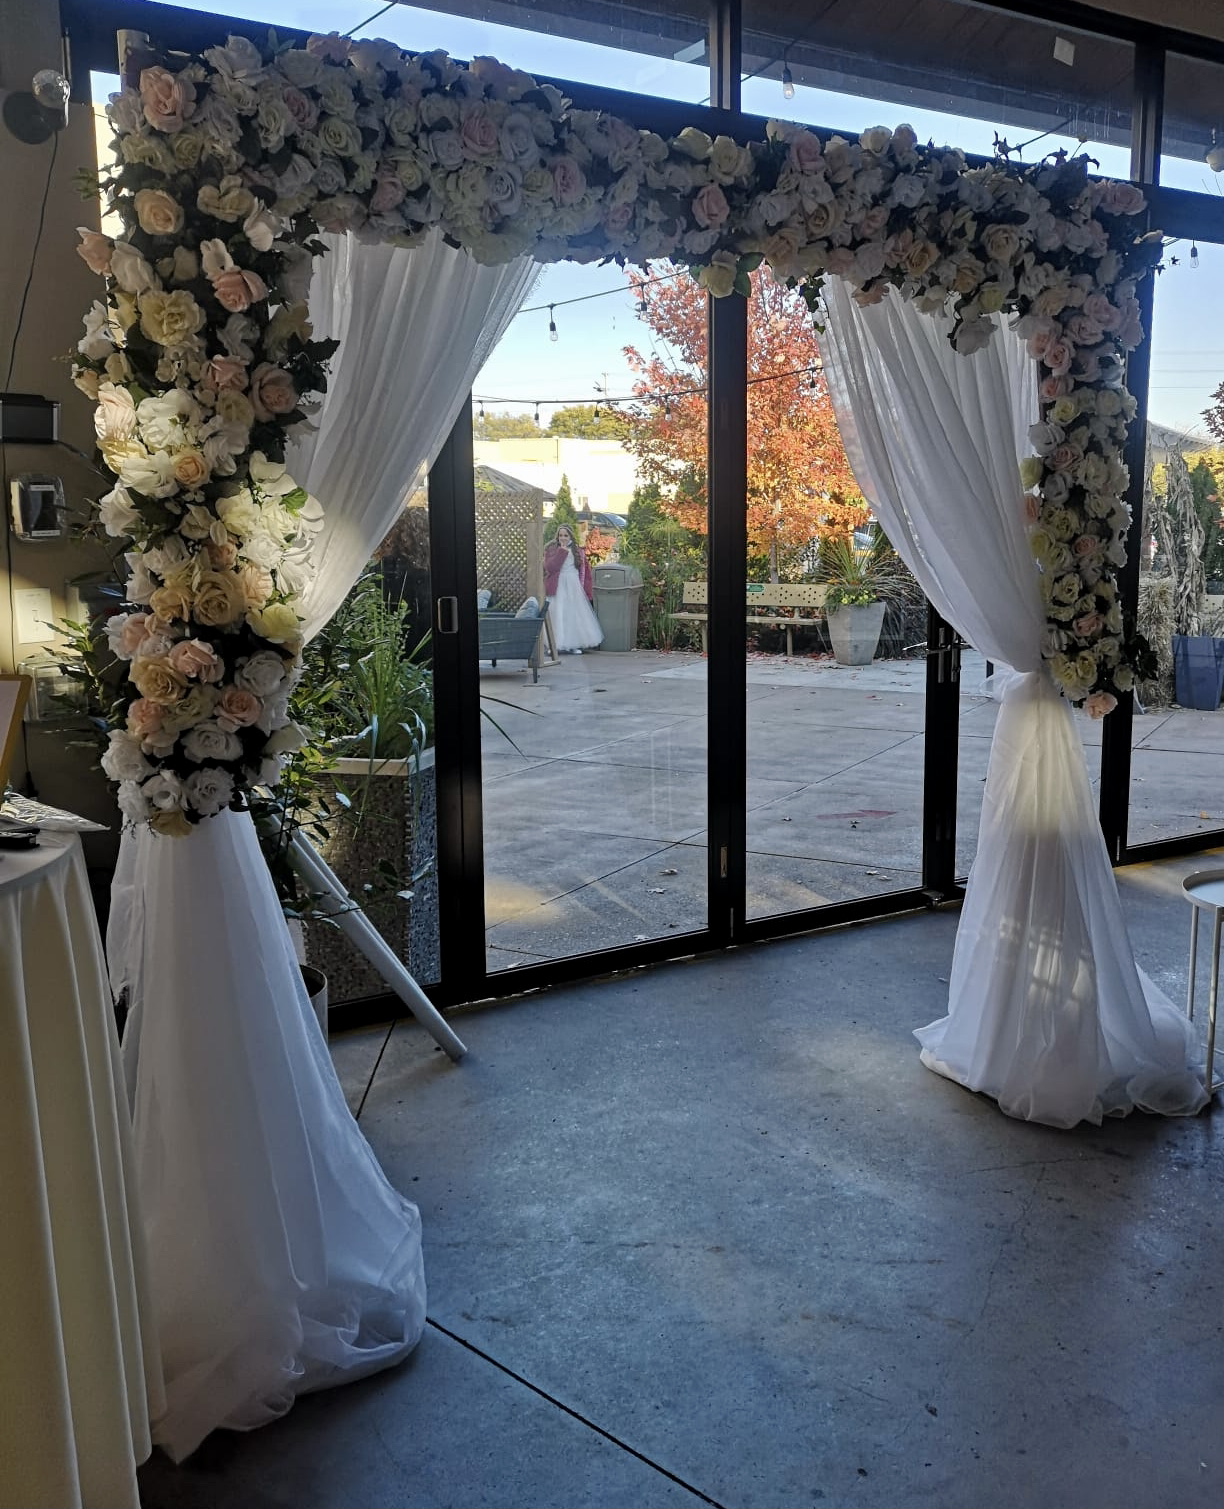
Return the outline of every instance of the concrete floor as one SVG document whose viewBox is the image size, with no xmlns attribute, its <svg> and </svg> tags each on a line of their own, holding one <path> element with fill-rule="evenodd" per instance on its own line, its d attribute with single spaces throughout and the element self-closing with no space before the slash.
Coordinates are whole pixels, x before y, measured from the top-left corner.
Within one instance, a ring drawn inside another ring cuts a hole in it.
<svg viewBox="0 0 1224 1509">
<path fill-rule="evenodd" d="M 1224 1127 L 1219 1111 L 1181 1122 L 1142 1117 L 1064 1133 L 1021 1123 L 920 1067 L 911 1031 L 943 1011 L 956 913 L 899 918 L 546 993 L 460 1014 L 470 1056 L 454 1067 L 410 1024 L 336 1039 L 333 1054 L 360 1121 L 392 1180 L 422 1206 L 431 1319 L 418 1353 L 396 1372 L 300 1401 L 285 1420 L 247 1436 L 217 1435 L 179 1470 L 158 1457 L 141 1474 L 146 1509 L 475 1506 L 946 1506 L 950 1509 L 1217 1509 L 1224 1500 L 1224 1323 L 1221 1258 Z M 1121 885 L 1139 962 L 1172 992 L 1184 982 L 1187 909 L 1175 892 L 1181 873 L 1224 860 L 1218 855 L 1122 872 Z"/>
<path fill-rule="evenodd" d="M 483 742 L 487 944 L 489 968 L 499 969 L 697 929 L 707 920 L 706 756 L 708 743 L 705 660 L 700 655 L 637 653 L 568 656 L 542 668 L 538 684 L 512 665 L 485 670 L 480 681 L 487 711 Z M 827 659 L 753 654 L 747 667 L 748 749 L 748 916 L 763 917 L 920 884 L 925 666 L 921 660 L 882 662 L 860 669 L 839 668 Z M 1131 838 L 1137 843 L 1224 826 L 1224 715 L 1163 709 L 1135 719 Z M 957 859 L 966 874 L 973 858 L 996 704 L 979 694 L 985 668 L 980 656 L 967 652 L 962 671 Z M 1090 777 L 1099 777 L 1101 724 L 1080 716 Z"/>
</svg>

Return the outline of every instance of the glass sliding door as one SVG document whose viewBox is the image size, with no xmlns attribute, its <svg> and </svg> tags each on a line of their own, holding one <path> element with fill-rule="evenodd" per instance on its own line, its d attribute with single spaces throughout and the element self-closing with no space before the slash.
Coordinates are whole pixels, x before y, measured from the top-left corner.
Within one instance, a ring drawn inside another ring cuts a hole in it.
<svg viewBox="0 0 1224 1509">
<path fill-rule="evenodd" d="M 477 636 L 469 672 L 479 674 L 483 897 L 487 969 L 492 973 L 699 931 L 707 926 L 707 695 L 699 601 L 706 574 L 704 294 L 669 267 L 628 277 L 616 269 L 550 267 L 477 380 L 474 392 L 474 473 Z"/>
</svg>

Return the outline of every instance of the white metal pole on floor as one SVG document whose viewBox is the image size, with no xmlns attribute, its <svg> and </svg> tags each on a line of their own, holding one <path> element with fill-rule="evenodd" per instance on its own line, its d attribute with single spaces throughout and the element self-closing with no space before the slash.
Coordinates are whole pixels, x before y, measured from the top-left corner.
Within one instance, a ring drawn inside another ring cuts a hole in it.
<svg viewBox="0 0 1224 1509">
<path fill-rule="evenodd" d="M 466 1048 L 346 890 L 338 878 L 300 831 L 293 837 L 291 859 L 294 867 L 311 888 L 332 904 L 327 910 L 340 928 L 377 971 L 385 984 L 408 1008 L 415 1018 L 452 1060 L 457 1061 L 466 1053 Z"/>
</svg>

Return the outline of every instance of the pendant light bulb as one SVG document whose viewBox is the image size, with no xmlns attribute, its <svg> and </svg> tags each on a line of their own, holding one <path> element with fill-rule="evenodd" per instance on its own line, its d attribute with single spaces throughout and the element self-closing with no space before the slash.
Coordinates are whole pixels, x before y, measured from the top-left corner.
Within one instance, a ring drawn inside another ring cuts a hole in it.
<svg viewBox="0 0 1224 1509">
<path fill-rule="evenodd" d="M 1189 260 L 1191 268 L 1197 269 L 1200 264 L 1199 250 L 1196 243 L 1192 243 Z"/>
<path fill-rule="evenodd" d="M 539 403 L 537 402 L 534 409 L 534 422 L 537 428 L 540 426 L 540 414 Z"/>
<path fill-rule="evenodd" d="M 792 74 L 788 64 L 784 64 L 782 75 L 782 92 L 785 99 L 790 100 L 794 98 L 795 88 Z"/>
<path fill-rule="evenodd" d="M 1205 156 L 1205 162 L 1213 172 L 1218 173 L 1224 170 L 1224 144 L 1219 143 L 1217 130 L 1213 129 L 1212 134 L 1211 144 Z"/>
<path fill-rule="evenodd" d="M 550 304 L 549 309 L 550 318 L 549 323 L 549 341 L 556 343 L 559 338 L 554 316 L 554 306 Z"/>
</svg>

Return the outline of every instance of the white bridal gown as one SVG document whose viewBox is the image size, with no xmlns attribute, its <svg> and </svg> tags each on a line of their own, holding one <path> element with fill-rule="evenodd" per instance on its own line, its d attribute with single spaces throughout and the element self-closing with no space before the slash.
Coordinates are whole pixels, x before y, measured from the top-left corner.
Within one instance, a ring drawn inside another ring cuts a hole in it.
<svg viewBox="0 0 1224 1509">
<path fill-rule="evenodd" d="M 549 619 L 552 624 L 556 646 L 559 651 L 570 651 L 597 647 L 604 638 L 602 628 L 587 598 L 571 551 L 567 551 L 565 561 L 560 571 L 556 592 L 550 599 Z"/>
<path fill-rule="evenodd" d="M 418 1210 L 390 1186 L 348 1108 L 303 985 L 290 940 L 249 816 L 225 811 L 182 839 L 159 838 L 143 828 L 123 841 L 109 938 L 113 984 L 128 984 L 132 1005 L 122 1044 L 135 1130 L 139 1195 L 149 1244 L 154 1314 L 165 1373 L 167 1408 L 153 1435 L 174 1460 L 185 1458 L 213 1428 L 254 1429 L 285 1413 L 299 1394 L 349 1381 L 401 1361 L 421 1337 L 426 1302 Z"/>
</svg>

